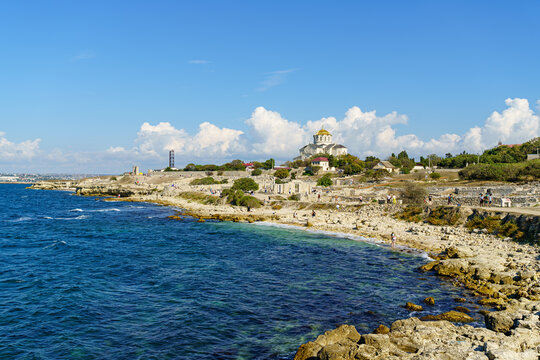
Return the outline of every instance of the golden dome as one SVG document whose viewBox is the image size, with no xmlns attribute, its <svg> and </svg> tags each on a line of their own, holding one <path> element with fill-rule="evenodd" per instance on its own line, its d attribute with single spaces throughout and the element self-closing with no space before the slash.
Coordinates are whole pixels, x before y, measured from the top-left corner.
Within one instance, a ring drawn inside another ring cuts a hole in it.
<svg viewBox="0 0 540 360">
<path fill-rule="evenodd" d="M 317 135 L 331 135 L 327 130 L 323 129 L 319 130 L 316 134 Z"/>
</svg>

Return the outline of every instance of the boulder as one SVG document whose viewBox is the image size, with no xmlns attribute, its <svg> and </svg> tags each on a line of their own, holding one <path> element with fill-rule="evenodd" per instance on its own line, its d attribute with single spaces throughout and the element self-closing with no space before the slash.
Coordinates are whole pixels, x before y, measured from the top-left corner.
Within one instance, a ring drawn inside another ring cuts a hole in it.
<svg viewBox="0 0 540 360">
<path fill-rule="evenodd" d="M 449 258 L 467 258 L 475 256 L 473 252 L 470 248 L 466 247 L 460 247 L 452 246 L 447 248 L 445 252 Z"/>
<path fill-rule="evenodd" d="M 445 276 L 451 276 L 453 277 L 462 275 L 467 273 L 469 269 L 469 264 L 466 260 L 460 259 L 447 259 L 439 262 L 433 269 L 440 275 Z"/>
<path fill-rule="evenodd" d="M 486 328 L 497 332 L 506 333 L 512 328 L 514 324 L 514 320 L 512 318 L 508 313 L 503 311 L 497 312 L 491 312 L 485 315 L 485 322 Z"/>
</svg>

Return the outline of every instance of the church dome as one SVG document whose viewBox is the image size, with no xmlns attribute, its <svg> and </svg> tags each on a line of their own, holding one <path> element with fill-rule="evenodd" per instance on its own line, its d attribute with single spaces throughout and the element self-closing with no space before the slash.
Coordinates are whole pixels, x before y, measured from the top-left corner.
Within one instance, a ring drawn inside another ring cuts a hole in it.
<svg viewBox="0 0 540 360">
<path fill-rule="evenodd" d="M 319 130 L 316 134 L 317 135 L 331 135 L 327 130 L 323 129 Z"/>
</svg>

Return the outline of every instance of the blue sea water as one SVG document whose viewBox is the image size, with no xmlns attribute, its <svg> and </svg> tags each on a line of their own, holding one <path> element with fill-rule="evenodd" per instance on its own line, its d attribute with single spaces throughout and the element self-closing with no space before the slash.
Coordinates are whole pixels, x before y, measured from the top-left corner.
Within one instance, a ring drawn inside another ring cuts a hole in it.
<svg viewBox="0 0 540 360">
<path fill-rule="evenodd" d="M 249 224 L 218 222 L 173 221 L 167 218 L 175 209 L 145 203 L 106 202 L 101 199 L 75 196 L 67 192 L 30 190 L 21 185 L 0 185 L 0 359 L 291 359 L 299 345 L 342 323 L 354 324 L 360 332 L 370 332 L 381 323 L 388 325 L 394 320 L 412 315 L 401 306 L 408 301 L 419 303 L 427 296 L 436 297 L 436 305 L 427 309 L 426 314 L 449 310 L 453 306 L 452 297 L 467 295 L 460 289 L 434 276 L 415 271 L 425 260 L 418 256 L 398 252 L 373 244 L 299 230 Z"/>
</svg>

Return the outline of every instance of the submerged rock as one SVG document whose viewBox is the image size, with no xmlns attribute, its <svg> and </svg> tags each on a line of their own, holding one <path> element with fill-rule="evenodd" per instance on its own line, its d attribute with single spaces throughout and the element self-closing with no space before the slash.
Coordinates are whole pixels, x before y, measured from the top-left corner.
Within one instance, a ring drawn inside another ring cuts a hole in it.
<svg viewBox="0 0 540 360">
<path fill-rule="evenodd" d="M 406 309 L 412 311 L 423 311 L 423 307 L 419 305 L 417 305 L 411 302 L 407 302 L 405 306 Z"/>
<path fill-rule="evenodd" d="M 436 315 L 428 315 L 424 316 L 420 319 L 424 321 L 431 321 L 444 320 L 452 322 L 470 322 L 474 321 L 474 319 L 468 315 L 464 313 L 457 311 L 449 311 L 444 313 Z"/>
<path fill-rule="evenodd" d="M 435 299 L 432 297 L 427 297 L 423 300 L 424 302 L 425 303 L 429 305 L 434 305 L 435 303 Z"/>
</svg>

